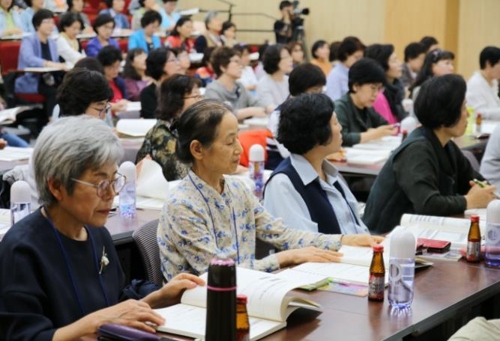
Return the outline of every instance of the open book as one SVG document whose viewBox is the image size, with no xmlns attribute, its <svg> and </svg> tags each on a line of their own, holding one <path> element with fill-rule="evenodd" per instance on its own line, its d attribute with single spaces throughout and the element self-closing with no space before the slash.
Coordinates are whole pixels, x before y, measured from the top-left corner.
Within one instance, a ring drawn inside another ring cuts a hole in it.
<svg viewBox="0 0 500 341">
<path fill-rule="evenodd" d="M 116 129 L 120 137 L 129 137 L 134 138 L 145 137 L 148 131 L 156 124 L 157 120 L 155 119 L 122 119 L 117 122 Z"/>
<path fill-rule="evenodd" d="M 316 281 L 327 280 L 324 276 L 313 275 L 309 276 L 295 276 L 291 277 L 289 272 L 285 271 L 277 274 L 268 273 L 242 268 L 237 268 L 237 292 L 248 297 L 247 307 L 250 323 L 250 340 L 258 340 L 286 326 L 286 319 L 292 312 L 299 308 L 303 308 L 320 311 L 320 305 L 305 299 L 288 295 L 291 290 Z M 198 287 L 194 289 L 185 291 L 181 299 L 181 303 L 170 307 L 155 310 L 166 319 L 166 324 L 157 328 L 159 331 L 196 338 L 203 338 L 205 333 L 207 287 Z M 207 281 L 207 273 L 200 277 Z"/>
<path fill-rule="evenodd" d="M 8 109 L 0 110 L 0 124 L 10 124 L 15 122 L 16 120 L 16 116 L 20 113 L 24 111 L 30 110 L 36 107 L 37 106 L 21 106 L 17 107 Z"/>
</svg>

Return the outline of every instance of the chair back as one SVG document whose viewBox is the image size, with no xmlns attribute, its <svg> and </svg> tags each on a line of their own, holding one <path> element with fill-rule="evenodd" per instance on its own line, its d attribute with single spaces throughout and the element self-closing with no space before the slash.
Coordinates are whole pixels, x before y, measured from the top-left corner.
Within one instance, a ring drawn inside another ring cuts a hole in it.
<svg viewBox="0 0 500 341">
<path fill-rule="evenodd" d="M 162 287 L 163 277 L 161 271 L 160 253 L 157 238 L 157 229 L 159 221 L 158 218 L 145 224 L 135 231 L 133 232 L 132 236 L 137 245 L 143 260 L 148 280 Z"/>
<path fill-rule="evenodd" d="M 473 169 L 477 172 L 479 172 L 480 168 L 480 165 L 478 160 L 474 154 L 470 151 L 466 150 L 462 150 L 463 155 L 468 159 Z"/>
</svg>

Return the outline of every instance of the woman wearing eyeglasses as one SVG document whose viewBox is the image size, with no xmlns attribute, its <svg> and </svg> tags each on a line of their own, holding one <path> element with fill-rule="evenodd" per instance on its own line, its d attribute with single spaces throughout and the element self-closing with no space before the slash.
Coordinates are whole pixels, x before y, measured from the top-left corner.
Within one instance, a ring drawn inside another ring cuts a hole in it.
<svg viewBox="0 0 500 341">
<path fill-rule="evenodd" d="M 111 129 L 99 120 L 85 116 L 63 118 L 45 128 L 38 138 L 33 155 L 36 181 L 42 207 L 13 226 L 4 237 L 0 245 L 0 317 L 5 328 L 0 328 L 0 340 L 72 340 L 87 336 L 94 336 L 100 326 L 106 323 L 118 323 L 154 333 L 154 326 L 166 322 L 151 309 L 175 303 L 184 289 L 204 284 L 197 277 L 184 274 L 177 277 L 164 286 L 142 297 L 136 290 L 133 299 L 126 300 L 124 277 L 109 231 L 104 226 L 111 208 L 114 197 L 123 185 L 125 178 L 117 172 L 117 163 L 121 160 L 123 152 L 120 142 Z"/>
<path fill-rule="evenodd" d="M 175 148 L 178 136 L 175 127 L 175 122 L 187 108 L 201 99 L 200 88 L 201 83 L 198 79 L 184 75 L 175 75 L 161 83 L 159 106 L 157 112 L 158 120 L 154 127 L 149 130 L 141 147 L 138 153 L 136 164 L 148 155 L 162 167 L 164 177 L 168 181 L 179 180 L 186 176 L 189 168 L 184 164 L 180 163 L 175 153 Z"/>
</svg>

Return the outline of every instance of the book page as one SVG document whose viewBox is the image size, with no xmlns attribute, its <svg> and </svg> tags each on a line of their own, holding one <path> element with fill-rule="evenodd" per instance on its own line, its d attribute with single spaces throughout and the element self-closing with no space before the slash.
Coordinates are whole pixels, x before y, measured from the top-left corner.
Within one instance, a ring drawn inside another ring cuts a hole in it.
<svg viewBox="0 0 500 341">
<path fill-rule="evenodd" d="M 410 231 L 415 237 L 417 239 L 422 238 L 447 241 L 451 242 L 450 250 L 456 250 L 467 245 L 468 231 L 469 227 L 467 227 L 467 231 L 458 229 L 455 231 L 443 231 L 436 229 L 415 225 L 410 228 L 403 226 L 396 226 L 391 234 L 395 232 L 395 231 L 404 230 Z"/>
<path fill-rule="evenodd" d="M 121 135 L 133 137 L 144 137 L 151 128 L 156 124 L 157 120 L 155 119 L 122 119 L 117 122 L 116 128 L 117 132 Z"/>
<path fill-rule="evenodd" d="M 138 175 L 136 181 L 136 192 L 138 196 L 159 199 L 164 201 L 168 195 L 169 185 L 163 174 L 161 166 L 156 162 L 152 159 L 144 158 L 140 163 L 140 172 L 138 168 Z"/>
<path fill-rule="evenodd" d="M 1 150 L 0 151 L 0 161 L 17 161 L 28 160 L 31 156 L 33 152 L 33 148 L 29 148 L 11 147 L 8 146 Z"/>
</svg>

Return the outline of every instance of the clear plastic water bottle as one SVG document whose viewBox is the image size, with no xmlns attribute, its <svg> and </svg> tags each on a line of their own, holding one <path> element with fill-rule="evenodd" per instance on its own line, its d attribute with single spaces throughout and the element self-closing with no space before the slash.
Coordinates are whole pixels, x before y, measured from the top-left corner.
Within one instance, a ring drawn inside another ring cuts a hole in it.
<svg viewBox="0 0 500 341">
<path fill-rule="evenodd" d="M 254 182 L 255 186 L 254 190 L 254 194 L 259 200 L 263 198 L 264 182 L 264 174 L 265 152 L 263 147 L 259 144 L 255 144 L 250 147 L 249 153 L 249 171 L 250 177 Z"/>
<path fill-rule="evenodd" d="M 500 200 L 492 200 L 487 207 L 487 216 L 486 239 L 486 247 L 485 262 L 488 267 L 492 267 L 499 268 L 500 266 Z"/>
<path fill-rule="evenodd" d="M 10 199 L 11 221 L 12 225 L 16 223 L 31 213 L 31 199 L 30 188 L 28 183 L 24 181 L 17 181 L 11 186 L 10 195 Z"/>
<path fill-rule="evenodd" d="M 404 231 L 397 231 L 392 234 L 390 242 L 389 277 L 389 284 L 388 299 L 391 307 L 398 309 L 408 309 L 411 305 L 414 294 L 415 257 L 416 243 L 414 235 L 410 232 Z"/>
<path fill-rule="evenodd" d="M 119 194 L 119 207 L 120 215 L 125 218 L 128 219 L 134 218 L 136 215 L 136 184 L 135 186 L 136 170 L 135 166 L 131 161 L 126 161 L 121 165 L 118 172 L 126 177 L 126 182 L 124 186 L 121 190 Z"/>
</svg>

